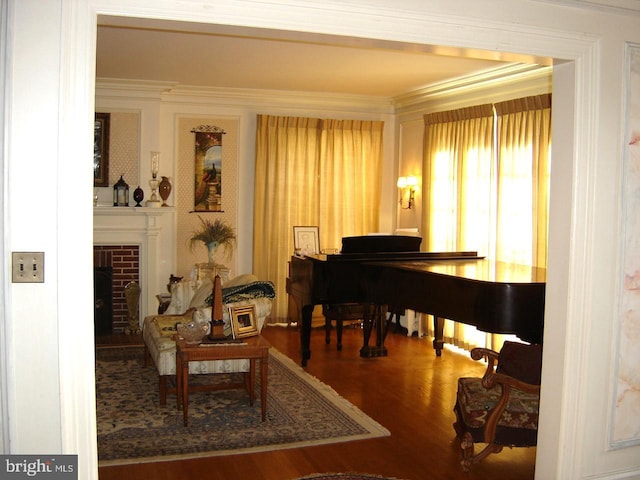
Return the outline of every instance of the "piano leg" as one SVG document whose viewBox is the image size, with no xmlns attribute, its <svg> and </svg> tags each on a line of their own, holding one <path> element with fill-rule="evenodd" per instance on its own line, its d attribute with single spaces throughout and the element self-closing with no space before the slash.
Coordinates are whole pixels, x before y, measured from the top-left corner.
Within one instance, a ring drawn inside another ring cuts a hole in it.
<svg viewBox="0 0 640 480">
<path fill-rule="evenodd" d="M 305 367 L 311 356 L 310 341 L 313 309 L 314 311 L 314 305 L 304 305 L 301 310 L 300 340 L 302 361 L 302 366 Z"/>
<path fill-rule="evenodd" d="M 386 309 L 379 305 L 366 304 L 365 309 L 363 322 L 364 330 L 364 344 L 360 351 L 360 356 L 366 358 L 383 356 L 387 356 L 387 350 L 383 343 L 386 336 L 386 329 L 387 325 L 386 316 Z M 376 346 L 369 346 L 369 342 L 373 328 L 376 328 Z"/>
<path fill-rule="evenodd" d="M 444 342 L 443 334 L 444 324 L 444 319 L 440 317 L 434 316 L 434 332 L 433 347 L 435 350 L 437 356 L 441 356 L 443 348 Z"/>
</svg>

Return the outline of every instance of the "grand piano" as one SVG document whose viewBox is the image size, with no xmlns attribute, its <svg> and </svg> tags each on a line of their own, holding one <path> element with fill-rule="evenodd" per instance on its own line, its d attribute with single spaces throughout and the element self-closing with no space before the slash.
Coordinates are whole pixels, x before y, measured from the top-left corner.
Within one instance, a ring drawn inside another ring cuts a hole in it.
<svg viewBox="0 0 640 480">
<path fill-rule="evenodd" d="M 405 236 L 363 236 L 343 238 L 342 253 L 329 255 L 293 256 L 290 261 L 286 289 L 298 307 L 301 319 L 300 334 L 302 365 L 306 366 L 311 357 L 310 342 L 312 312 L 315 305 L 357 303 L 364 304 L 364 344 L 359 354 L 364 357 L 387 355 L 384 343 L 386 323 L 380 305 L 392 306 L 394 311 L 409 309 L 433 315 L 435 332 L 433 343 L 437 356 L 442 352 L 444 318 L 475 326 L 480 330 L 492 333 L 513 334 L 530 343 L 542 343 L 546 273 L 545 269 L 492 261 L 478 256 L 476 252 L 419 252 L 421 238 Z M 373 330 L 377 332 L 375 345 L 369 345 Z"/>
</svg>

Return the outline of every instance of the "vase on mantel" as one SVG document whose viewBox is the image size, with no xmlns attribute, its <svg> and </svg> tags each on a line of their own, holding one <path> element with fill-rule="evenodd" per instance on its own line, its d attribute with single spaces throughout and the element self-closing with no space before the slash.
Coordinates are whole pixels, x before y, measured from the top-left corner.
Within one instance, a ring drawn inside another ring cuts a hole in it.
<svg viewBox="0 0 640 480">
<path fill-rule="evenodd" d="M 167 207 L 169 206 L 166 202 L 171 192 L 172 188 L 169 178 L 163 175 L 160 182 L 158 186 L 159 194 L 163 201 L 162 207 Z"/>
<path fill-rule="evenodd" d="M 142 207 L 141 202 L 143 201 L 144 197 L 144 192 L 140 186 L 139 186 L 134 190 L 133 197 L 136 202 L 135 208 L 136 207 Z"/>
</svg>

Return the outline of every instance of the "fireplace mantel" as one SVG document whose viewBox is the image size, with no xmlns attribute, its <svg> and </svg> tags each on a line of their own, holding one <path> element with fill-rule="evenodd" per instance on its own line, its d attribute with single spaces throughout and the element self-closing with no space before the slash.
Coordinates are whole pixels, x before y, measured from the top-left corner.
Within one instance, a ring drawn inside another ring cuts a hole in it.
<svg viewBox="0 0 640 480">
<path fill-rule="evenodd" d="M 156 208 L 144 207 L 136 207 L 132 206 L 126 207 L 100 206 L 96 206 L 94 209 L 94 216 L 148 216 L 152 217 L 157 216 L 162 216 L 171 213 L 175 213 L 175 207 L 160 207 Z"/>
<path fill-rule="evenodd" d="M 163 207 L 157 208 L 96 206 L 94 210 L 93 224 L 94 240 L 94 245 L 138 245 L 140 249 L 140 285 L 141 289 L 140 306 L 140 322 L 145 316 L 157 312 L 157 304 L 156 295 L 166 290 L 166 283 L 173 268 L 174 258 L 175 207 Z"/>
</svg>

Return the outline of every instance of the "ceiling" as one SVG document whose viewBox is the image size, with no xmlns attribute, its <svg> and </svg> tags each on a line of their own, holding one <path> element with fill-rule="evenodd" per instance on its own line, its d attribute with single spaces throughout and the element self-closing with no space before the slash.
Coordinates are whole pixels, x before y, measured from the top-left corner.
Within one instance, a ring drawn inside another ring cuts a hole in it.
<svg viewBox="0 0 640 480">
<path fill-rule="evenodd" d="M 96 77 L 101 78 L 176 82 L 185 86 L 257 89 L 395 97 L 447 81 L 497 69 L 516 63 L 549 64 L 548 60 L 529 58 L 497 52 L 488 52 L 319 34 L 133 18 L 101 16 L 98 23 Z"/>
</svg>

